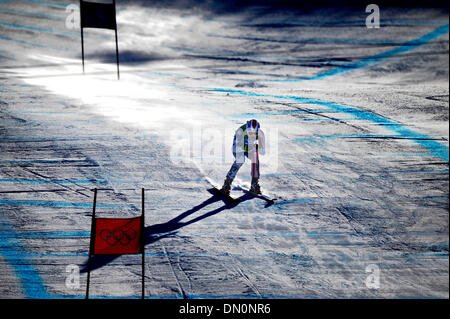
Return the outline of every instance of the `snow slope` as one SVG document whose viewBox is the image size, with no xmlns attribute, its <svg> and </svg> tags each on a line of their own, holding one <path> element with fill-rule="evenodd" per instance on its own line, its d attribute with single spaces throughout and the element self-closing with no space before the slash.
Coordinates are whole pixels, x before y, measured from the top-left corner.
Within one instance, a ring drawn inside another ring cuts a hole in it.
<svg viewBox="0 0 450 319">
<path fill-rule="evenodd" d="M 141 187 L 146 189 L 146 297 L 151 298 L 398 298 L 419 297 L 448 298 L 448 9 L 381 8 L 381 29 L 366 29 L 364 8 L 325 8 L 296 12 L 271 11 L 255 8 L 223 15 L 206 14 L 201 10 L 164 9 L 117 1 L 121 81 L 116 80 L 114 37 L 110 30 L 85 30 L 86 74 L 82 75 L 79 28 L 68 28 L 66 7 L 71 1 L 0 1 L 0 100 L 1 122 L 0 151 L 0 297 L 5 298 L 84 298 L 93 194 L 92 189 L 98 187 L 97 216 L 139 216 Z M 244 164 L 231 193 L 244 201 L 235 207 L 208 192 L 212 183 L 221 184 L 232 161 L 231 146 L 235 129 L 250 118 L 257 118 L 266 133 L 268 154 L 261 158 L 261 185 L 263 192 L 281 197 L 274 205 L 246 196 L 242 189 L 250 185 L 250 165 Z M 140 256 L 95 257 L 90 292 L 91 298 L 136 298 L 140 296 Z M 68 264 L 80 267 L 80 286 L 74 289 L 66 285 Z M 380 285 L 376 290 L 365 285 L 372 264 L 380 269 Z"/>
</svg>

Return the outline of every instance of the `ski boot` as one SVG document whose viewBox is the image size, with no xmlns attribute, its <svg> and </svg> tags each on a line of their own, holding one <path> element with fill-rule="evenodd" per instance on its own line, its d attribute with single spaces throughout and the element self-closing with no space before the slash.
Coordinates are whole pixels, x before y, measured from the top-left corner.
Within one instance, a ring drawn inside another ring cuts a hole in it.
<svg viewBox="0 0 450 319">
<path fill-rule="evenodd" d="M 259 183 L 258 184 L 259 179 L 257 178 L 252 178 L 251 184 L 251 188 L 250 188 L 249 192 L 255 195 L 260 195 L 262 194 L 261 191 Z"/>
<path fill-rule="evenodd" d="M 227 176 L 221 189 L 220 190 L 223 194 L 228 195 L 230 195 L 231 186 L 232 180 Z"/>
</svg>

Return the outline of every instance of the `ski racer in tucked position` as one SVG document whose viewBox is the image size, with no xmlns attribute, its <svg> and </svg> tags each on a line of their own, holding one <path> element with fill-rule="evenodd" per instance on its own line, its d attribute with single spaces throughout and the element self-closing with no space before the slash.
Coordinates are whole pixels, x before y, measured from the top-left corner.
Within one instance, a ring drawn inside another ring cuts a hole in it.
<svg viewBox="0 0 450 319">
<path fill-rule="evenodd" d="M 259 154 L 264 155 L 265 153 L 265 137 L 263 132 L 260 128 L 260 124 L 254 118 L 238 128 L 235 134 L 233 142 L 233 155 L 235 158 L 234 162 L 228 172 L 223 185 L 220 191 L 226 195 L 230 194 L 231 185 L 236 175 L 241 167 L 244 163 L 246 157 L 250 159 L 251 163 L 251 184 L 250 193 L 257 195 L 261 194 L 259 182 L 260 173 L 259 168 Z"/>
</svg>

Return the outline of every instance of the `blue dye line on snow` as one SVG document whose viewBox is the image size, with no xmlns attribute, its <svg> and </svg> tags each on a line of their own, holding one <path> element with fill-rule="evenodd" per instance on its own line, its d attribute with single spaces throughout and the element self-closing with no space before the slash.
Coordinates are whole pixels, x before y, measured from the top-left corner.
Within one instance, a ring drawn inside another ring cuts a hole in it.
<svg viewBox="0 0 450 319">
<path fill-rule="evenodd" d="M 410 257 L 442 257 L 447 258 L 449 257 L 449 253 L 421 253 L 411 254 L 406 253 L 400 255 L 395 257 L 407 258 Z"/>
<path fill-rule="evenodd" d="M 424 21 L 404 20 L 384 20 L 384 18 L 381 24 L 381 25 L 385 24 L 389 24 L 408 25 L 446 25 L 447 23 L 448 22 L 440 21 Z"/>
<path fill-rule="evenodd" d="M 48 183 L 59 184 L 87 184 L 85 183 L 92 184 L 105 184 L 109 182 L 106 180 L 35 180 L 15 179 L 0 179 L 0 183 L 5 182 L 19 183 L 34 184 L 44 184 Z"/>
<path fill-rule="evenodd" d="M 0 21 L 0 25 L 4 25 L 4 26 L 13 28 L 29 30 L 43 32 L 55 33 L 57 34 L 73 36 L 80 37 L 81 35 L 77 33 L 74 32 L 62 31 L 55 30 L 43 28 L 33 27 L 28 26 L 19 24 L 4 22 Z"/>
<path fill-rule="evenodd" d="M 357 118 L 375 123 L 381 125 L 397 134 L 395 137 L 400 138 L 407 138 L 427 149 L 434 155 L 439 157 L 447 162 L 449 161 L 449 150 L 448 146 L 435 141 L 432 137 L 413 131 L 394 121 L 374 113 L 353 107 L 345 106 L 334 103 L 308 98 L 292 96 L 274 95 L 254 93 L 231 89 L 213 88 L 208 89 L 208 90 L 246 96 L 257 97 L 265 97 L 279 99 L 290 100 L 301 103 L 318 105 L 327 107 L 335 112 L 340 112 L 349 114 Z M 272 114 L 277 114 L 276 112 Z"/>
<path fill-rule="evenodd" d="M 322 26 L 348 24 L 358 26 L 366 26 L 366 23 L 364 19 L 348 20 L 332 20 L 322 19 L 318 20 L 306 19 L 288 19 L 278 20 L 274 19 L 268 20 L 270 19 L 255 20 L 252 25 L 247 21 L 227 19 L 205 18 L 204 17 L 203 21 L 208 22 L 212 21 L 215 22 L 219 22 L 229 24 L 241 25 L 246 27 L 270 25 L 283 24 L 292 24 L 315 25 L 324 25 Z M 382 19 L 380 22 L 381 26 L 394 25 L 443 25 L 447 23 L 446 21 L 434 21 L 412 20 L 402 20 L 386 19 Z"/>
<path fill-rule="evenodd" d="M 59 160 L 16 160 L 4 161 L 0 161 L 0 164 L 23 164 L 42 163 L 63 163 L 82 162 L 95 163 L 95 161 L 94 160 L 84 159 L 77 160 L 65 159 L 61 159 Z M 0 182 L 2 181 L 0 178 Z M 97 182 L 99 181 L 94 181 Z M 108 181 L 103 181 L 106 182 Z"/>
<path fill-rule="evenodd" d="M 53 253 L 45 254 L 44 254 L 22 253 L 24 254 L 17 253 L 14 257 L 11 257 L 11 261 L 22 261 L 23 263 L 24 258 L 60 258 L 81 257 L 88 257 L 88 253 L 79 253 L 51 254 Z M 1 254 L 1 248 L 0 246 L 0 256 Z M 30 265 L 32 261 L 30 259 Z M 2 238 L 1 235 L 0 238 Z"/>
<path fill-rule="evenodd" d="M 68 52 L 69 50 L 51 47 L 49 46 L 38 44 L 32 42 L 21 40 L 11 38 L 2 36 L 0 36 L 0 40 L 4 40 L 18 43 L 32 46 L 36 47 L 41 48 L 59 51 L 64 51 Z"/>
<path fill-rule="evenodd" d="M 412 170 L 390 171 L 390 173 L 444 173 L 448 174 L 449 172 L 449 170 L 439 170 L 427 169 L 424 169 L 420 170 Z"/>
<path fill-rule="evenodd" d="M 0 232 L 0 239 L 6 239 L 10 238 L 21 239 L 46 239 L 51 238 L 55 239 L 74 238 L 74 237 L 79 238 L 81 237 L 90 238 L 90 231 L 48 231 L 46 232 Z M 307 232 L 303 233 L 297 232 L 279 232 L 257 233 L 243 234 L 246 236 L 269 237 L 279 237 L 306 236 L 351 236 L 355 235 L 351 233 L 333 232 L 319 232 L 316 231 L 312 232 Z M 59 256 L 63 257 L 72 256 L 79 256 L 83 255 L 71 253 L 72 254 L 26 254 L 26 256 L 38 256 L 42 257 L 51 256 Z M 192 254 L 196 255 L 201 254 L 212 255 L 209 253 L 202 253 L 195 252 L 191 253 L 187 252 L 172 252 L 171 254 L 183 254 L 187 255 Z M 165 254 L 165 252 L 146 252 L 146 255 L 156 255 Z M 228 253 L 222 253 L 219 255 L 228 255 Z M 1 244 L 0 247 L 4 247 Z"/>
<path fill-rule="evenodd" d="M 433 154 L 429 153 L 410 154 L 397 153 L 393 153 L 391 154 L 378 154 L 375 156 L 382 157 L 423 157 L 421 156 L 426 157 L 434 156 Z"/>
<path fill-rule="evenodd" d="M 280 206 L 292 204 L 303 203 L 309 203 L 314 201 L 313 199 L 309 198 L 299 198 L 301 199 L 283 200 L 279 200 L 274 202 L 275 207 L 276 206 Z"/>
<path fill-rule="evenodd" d="M 116 139 L 120 138 L 119 136 L 103 135 L 90 135 L 82 136 L 84 135 L 74 136 L 70 136 L 66 135 L 68 136 L 46 136 L 38 137 L 40 136 L 30 137 L 26 137 L 4 138 L 0 138 L 0 142 L 24 142 L 22 143 L 29 142 L 49 142 L 58 141 L 77 140 L 84 139 L 89 140 L 101 138 L 107 138 Z"/>
<path fill-rule="evenodd" d="M 59 202 L 45 201 L 23 200 L 6 200 L 0 199 L 0 205 L 19 205 L 32 206 L 55 207 L 59 207 L 82 208 L 92 208 L 94 204 L 82 203 L 73 203 Z M 134 207 L 134 205 L 124 204 L 96 204 L 96 207 L 103 208 L 131 207 Z"/>
<path fill-rule="evenodd" d="M 23 256 L 24 250 L 19 240 L 15 238 L 2 238 L 2 246 L 5 246 L 0 251 L 0 255 L 6 260 L 13 270 L 16 276 L 19 280 L 23 288 L 23 292 L 27 298 L 45 299 L 51 297 L 47 292 L 40 276 L 36 269 L 32 268 L 32 263 L 30 259 Z M 0 219 L 2 228 L 0 234 L 2 234 L 5 230 L 9 233 L 14 233 L 13 229 L 7 220 L 0 214 Z"/>
<path fill-rule="evenodd" d="M 64 8 L 68 6 L 68 4 L 66 3 L 54 2 L 38 0 L 20 0 L 20 1 L 33 3 L 47 5 L 53 6 L 64 7 Z"/>
<path fill-rule="evenodd" d="M 324 109 L 320 110 L 292 110 L 272 111 L 256 113 L 249 113 L 231 114 L 230 117 L 237 118 L 243 118 L 252 117 L 259 118 L 267 116 L 278 115 L 292 114 L 301 113 L 338 113 L 337 111 L 330 109 Z M 233 93 L 239 92 L 239 94 L 243 95 L 247 95 L 251 96 L 251 94 L 246 94 L 246 92 L 240 91 L 230 90 L 214 89 L 212 90 Z M 276 98 L 283 98 L 280 96 Z"/>
<path fill-rule="evenodd" d="M 295 82 L 307 80 L 317 80 L 336 75 L 353 70 L 360 68 L 365 67 L 369 65 L 394 56 L 417 48 L 422 45 L 427 43 L 436 38 L 449 32 L 449 24 L 446 24 L 423 36 L 418 38 L 411 41 L 404 42 L 404 44 L 394 49 L 387 51 L 365 58 L 353 63 L 349 63 L 320 73 L 314 76 L 309 77 L 305 77 L 293 79 L 277 80 L 268 80 L 266 81 L 279 82 Z"/>
<path fill-rule="evenodd" d="M 60 20 L 65 20 L 66 18 L 66 17 L 40 13 L 31 12 L 16 10 L 8 9 L 4 8 L 0 8 L 0 12 L 4 12 L 20 14 L 25 15 L 41 17 Z"/>
<path fill-rule="evenodd" d="M 0 233 L 0 237 L 1 239 L 8 238 L 28 238 L 26 239 L 33 238 L 61 238 L 84 237 L 90 237 L 90 232 L 76 231 L 69 231 L 63 232 L 59 231 L 61 232 L 6 232 Z"/>
<path fill-rule="evenodd" d="M 357 120 L 361 120 L 363 119 L 349 118 L 321 118 L 319 119 L 299 119 L 294 121 L 299 122 L 306 122 L 323 121 L 348 121 Z"/>
<path fill-rule="evenodd" d="M 350 233 L 332 232 L 307 232 L 306 235 L 311 237 L 322 236 L 334 236 L 355 235 L 351 233 Z"/>
<path fill-rule="evenodd" d="M 275 24 L 291 24 L 314 25 L 321 25 L 325 26 L 332 25 L 338 25 L 349 24 L 357 26 L 366 26 L 365 20 L 318 20 L 296 19 L 288 19 L 286 20 L 267 20 L 259 22 L 255 22 L 254 24 L 246 24 L 243 26 L 255 26 Z M 431 21 L 409 20 L 401 20 L 383 19 L 379 22 L 381 26 L 394 25 L 443 25 L 447 23 L 442 21 Z M 231 22 L 229 21 L 223 21 L 226 22 Z"/>
<path fill-rule="evenodd" d="M 367 39 L 356 39 L 334 38 L 307 38 L 285 37 L 278 37 L 274 38 L 268 37 L 260 38 L 256 37 L 240 36 L 232 36 L 216 34 L 212 33 L 208 33 L 207 36 L 211 37 L 215 37 L 231 39 L 242 40 L 258 41 L 271 42 L 275 42 L 300 43 L 335 43 L 368 44 L 377 44 L 398 45 L 402 45 L 406 42 L 398 40 L 389 40 Z M 251 55 L 242 53 L 234 52 L 234 55 Z"/>
<path fill-rule="evenodd" d="M 63 31 L 54 30 L 50 29 L 35 27 L 22 25 L 10 23 L 0 21 L 0 25 L 1 25 L 9 27 L 22 29 L 35 31 L 53 33 L 63 35 L 73 36 L 80 37 L 81 35 L 77 33 L 73 32 Z"/>
<path fill-rule="evenodd" d="M 376 138 L 397 139 L 405 139 L 412 140 L 416 139 L 425 140 L 437 140 L 434 138 L 428 137 L 424 137 L 413 135 L 403 135 L 371 134 L 336 134 L 334 135 L 326 135 L 314 136 L 314 137 L 327 139 L 340 138 Z M 381 123 L 384 125 L 388 124 L 389 125 L 395 125 L 392 123 Z M 303 138 L 298 138 L 299 142 Z"/>
<path fill-rule="evenodd" d="M 81 37 L 81 33 L 72 32 L 66 31 L 55 30 L 44 28 L 23 25 L 5 22 L 0 21 L 0 26 L 2 25 L 8 27 L 29 30 L 34 31 L 51 33 L 56 34 L 75 37 Z M 90 34 L 86 34 L 85 37 L 88 38 L 104 39 L 106 37 Z M 23 41 L 4 37 L 4 39 L 19 42 L 26 44 L 32 44 L 31 42 Z M 47 47 L 47 48 L 57 50 L 69 52 L 70 50 Z M 35 44 L 34 44 L 34 46 L 40 46 Z M 41 46 L 44 47 L 46 46 Z"/>
</svg>

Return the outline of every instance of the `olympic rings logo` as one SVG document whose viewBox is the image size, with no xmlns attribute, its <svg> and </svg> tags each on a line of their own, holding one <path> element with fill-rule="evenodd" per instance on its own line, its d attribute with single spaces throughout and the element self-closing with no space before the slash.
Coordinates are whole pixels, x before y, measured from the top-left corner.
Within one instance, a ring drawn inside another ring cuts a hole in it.
<svg viewBox="0 0 450 319">
<path fill-rule="evenodd" d="M 119 228 L 112 231 L 108 229 L 105 229 L 101 230 L 99 235 L 101 239 L 105 241 L 109 246 L 114 246 L 118 244 L 125 246 L 129 244 L 130 242 L 136 238 L 137 234 L 135 230 L 131 228 L 127 230 L 124 230 Z"/>
</svg>

